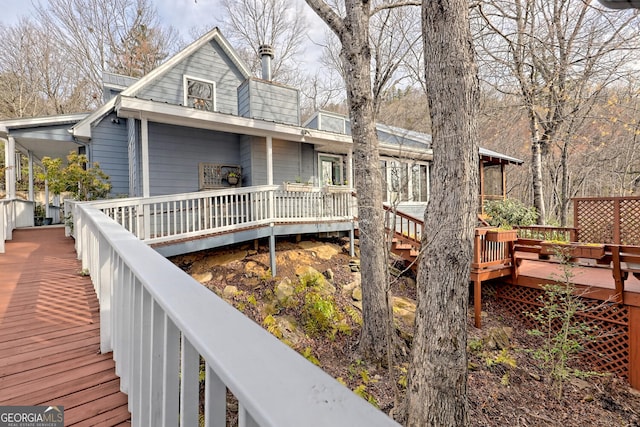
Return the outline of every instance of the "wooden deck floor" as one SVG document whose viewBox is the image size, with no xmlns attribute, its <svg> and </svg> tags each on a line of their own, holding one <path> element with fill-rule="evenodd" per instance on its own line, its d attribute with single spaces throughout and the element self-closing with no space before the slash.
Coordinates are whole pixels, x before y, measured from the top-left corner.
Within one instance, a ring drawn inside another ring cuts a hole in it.
<svg viewBox="0 0 640 427">
<path fill-rule="evenodd" d="M 80 275 L 81 264 L 77 261 L 72 238 L 64 238 L 64 229 L 59 227 L 45 228 L 14 230 L 13 240 L 6 243 L 6 254 L 0 254 L 0 405 L 64 405 L 65 426 L 106 426 L 129 425 L 130 415 L 127 409 L 127 396 L 119 391 L 119 380 L 115 373 L 111 354 L 99 354 L 99 322 L 98 303 L 90 279 Z"/>
</svg>

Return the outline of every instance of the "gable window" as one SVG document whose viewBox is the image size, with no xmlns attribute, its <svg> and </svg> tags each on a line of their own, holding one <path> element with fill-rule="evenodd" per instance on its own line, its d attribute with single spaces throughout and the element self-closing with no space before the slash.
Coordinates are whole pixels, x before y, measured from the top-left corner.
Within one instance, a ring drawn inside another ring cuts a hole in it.
<svg viewBox="0 0 640 427">
<path fill-rule="evenodd" d="M 216 101 L 215 96 L 216 86 L 215 82 L 201 79 L 197 79 L 189 76 L 184 76 L 184 105 L 193 108 L 206 111 L 216 111 Z"/>
</svg>

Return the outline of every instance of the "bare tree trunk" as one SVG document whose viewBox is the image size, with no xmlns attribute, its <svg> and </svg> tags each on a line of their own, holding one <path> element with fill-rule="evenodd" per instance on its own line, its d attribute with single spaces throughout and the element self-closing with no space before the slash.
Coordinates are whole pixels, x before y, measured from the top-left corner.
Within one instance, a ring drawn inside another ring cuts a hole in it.
<svg viewBox="0 0 640 427">
<path fill-rule="evenodd" d="M 533 198 L 533 204 L 538 212 L 538 225 L 544 225 L 546 216 L 544 199 L 543 194 L 542 162 L 542 148 L 539 140 L 533 140 L 531 147 L 531 170 L 532 176 Z"/>
<path fill-rule="evenodd" d="M 425 58 L 425 73 L 431 117 L 434 159 L 431 174 L 432 194 L 425 217 L 425 232 L 423 244 L 427 247 L 418 269 L 418 305 L 416 313 L 416 329 L 412 349 L 407 391 L 408 426 L 463 426 L 468 423 L 467 406 L 467 358 L 466 354 L 468 286 L 478 199 L 478 154 L 476 117 L 479 107 L 479 89 L 468 16 L 468 2 L 461 0 L 433 0 L 423 2 L 423 27 Z"/>
<path fill-rule="evenodd" d="M 391 316 L 388 301 L 386 267 L 385 235 L 383 214 L 382 179 L 379 163 L 379 153 L 371 86 L 371 53 L 369 43 L 369 28 L 370 6 L 369 1 L 345 0 L 346 11 L 343 19 L 321 0 L 306 0 L 318 15 L 326 22 L 339 38 L 342 44 L 341 57 L 345 73 L 345 80 L 350 113 L 352 136 L 354 144 L 354 177 L 358 200 L 363 306 L 363 326 L 360 343 L 360 350 L 363 356 L 369 360 L 386 365 L 388 361 L 387 354 L 391 333 Z"/>
<path fill-rule="evenodd" d="M 568 140 L 562 143 L 561 161 L 560 165 L 562 174 L 561 179 L 560 208 L 560 224 L 563 228 L 567 226 L 567 222 L 570 194 L 570 190 L 568 156 Z"/>
</svg>

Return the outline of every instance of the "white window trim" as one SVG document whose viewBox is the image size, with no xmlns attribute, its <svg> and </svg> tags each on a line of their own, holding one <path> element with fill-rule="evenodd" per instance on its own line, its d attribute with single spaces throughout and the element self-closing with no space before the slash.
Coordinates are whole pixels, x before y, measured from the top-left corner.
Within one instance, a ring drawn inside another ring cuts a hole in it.
<svg viewBox="0 0 640 427">
<path fill-rule="evenodd" d="M 188 107 L 188 86 L 187 81 L 189 80 L 196 81 L 204 83 L 213 85 L 213 112 L 218 112 L 217 105 L 217 86 L 215 81 L 213 81 L 185 74 L 183 77 L 183 105 Z"/>
<path fill-rule="evenodd" d="M 321 157 L 329 157 L 335 159 L 339 162 L 340 168 L 340 173 L 342 182 L 344 182 L 345 178 L 343 163 L 344 163 L 344 156 L 338 154 L 318 152 L 317 156 L 318 172 L 318 180 L 321 186 L 328 185 L 322 181 L 322 164 Z"/>
<path fill-rule="evenodd" d="M 388 186 L 391 181 L 391 175 L 390 166 L 391 164 L 396 165 L 401 164 L 405 165 L 408 180 L 407 185 L 407 200 L 400 201 L 400 203 L 407 203 L 426 204 L 430 197 L 430 162 L 410 159 L 406 159 L 394 157 L 381 156 L 380 160 L 385 161 L 387 166 L 385 170 L 387 185 Z M 427 169 L 426 179 L 427 191 L 426 193 L 427 197 L 427 201 L 417 201 L 413 199 L 413 179 L 412 168 L 423 164 Z M 393 199 L 395 192 L 391 191 L 387 188 L 387 199 L 389 200 Z"/>
</svg>

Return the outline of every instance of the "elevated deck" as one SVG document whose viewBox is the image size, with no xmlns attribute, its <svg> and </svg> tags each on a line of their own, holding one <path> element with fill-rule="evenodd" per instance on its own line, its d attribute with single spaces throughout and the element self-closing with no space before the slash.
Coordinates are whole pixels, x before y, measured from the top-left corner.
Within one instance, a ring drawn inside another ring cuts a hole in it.
<svg viewBox="0 0 640 427">
<path fill-rule="evenodd" d="M 65 426 L 101 426 L 129 425 L 130 415 L 127 408 L 127 396 L 120 392 L 120 382 L 114 371 L 114 364 L 111 354 L 100 354 L 100 320 L 98 302 L 90 279 L 81 275 L 81 265 L 76 256 L 72 238 L 64 238 L 64 231 L 62 227 L 43 228 L 22 229 L 13 231 L 13 240 L 6 243 L 7 252 L 0 257 L 0 406 L 50 405 L 65 406 Z"/>
</svg>

